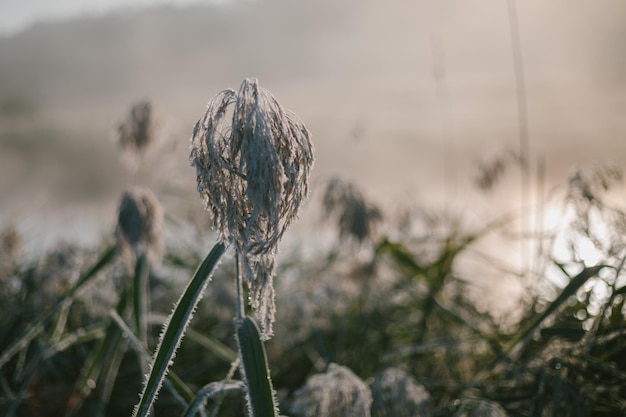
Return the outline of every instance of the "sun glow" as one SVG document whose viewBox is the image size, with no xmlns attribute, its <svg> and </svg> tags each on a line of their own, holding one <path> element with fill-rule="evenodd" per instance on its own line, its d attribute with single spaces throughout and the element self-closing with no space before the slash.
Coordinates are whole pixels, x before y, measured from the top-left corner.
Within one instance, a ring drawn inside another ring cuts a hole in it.
<svg viewBox="0 0 626 417">
<path fill-rule="evenodd" d="M 553 204 L 546 207 L 543 212 L 543 231 L 552 238 L 552 246 L 550 254 L 555 261 L 562 263 L 574 261 L 580 262 L 586 266 L 592 266 L 601 263 L 606 256 L 603 251 L 598 245 L 608 240 L 609 235 L 604 224 L 598 222 L 593 224 L 593 239 L 589 236 L 585 236 L 581 233 L 574 230 L 572 226 L 576 220 L 577 215 L 571 207 L 564 207 L 560 205 Z"/>
</svg>

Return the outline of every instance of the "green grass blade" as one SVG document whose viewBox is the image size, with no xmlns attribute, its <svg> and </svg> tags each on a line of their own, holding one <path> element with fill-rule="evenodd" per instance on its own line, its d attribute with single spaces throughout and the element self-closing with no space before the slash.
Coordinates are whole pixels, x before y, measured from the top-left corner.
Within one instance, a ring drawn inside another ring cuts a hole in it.
<svg viewBox="0 0 626 417">
<path fill-rule="evenodd" d="M 528 342 L 532 337 L 534 333 L 546 319 L 559 309 L 562 305 L 582 287 L 587 280 L 596 275 L 608 265 L 597 265 L 599 266 L 588 267 L 571 279 L 569 284 L 565 287 L 561 293 L 538 318 L 533 321 L 511 341 L 505 347 L 497 358 L 481 371 L 476 376 L 466 388 L 466 393 L 478 383 L 488 377 L 497 366 L 507 359 L 512 360 L 519 358 Z"/>
<path fill-rule="evenodd" d="M 253 320 L 249 317 L 245 317 L 240 324 L 237 325 L 237 340 L 239 347 L 244 374 L 247 387 L 247 396 L 249 409 L 251 417 L 273 417 L 278 414 L 273 390 L 268 368 L 266 353 L 263 344 L 260 339 L 260 334 L 257 326 Z"/>
<path fill-rule="evenodd" d="M 232 381 L 228 382 L 214 382 L 207 385 L 200 389 L 185 411 L 183 412 L 182 417 L 191 417 L 195 416 L 199 409 L 203 405 L 205 401 L 219 394 L 224 394 L 236 391 L 244 391 L 245 385 L 240 381 Z"/>
<path fill-rule="evenodd" d="M 117 246 L 113 246 L 108 249 L 93 267 L 87 272 L 82 276 L 79 279 L 74 286 L 69 292 L 66 298 L 70 298 L 74 296 L 76 292 L 83 288 L 93 277 L 95 277 L 100 270 L 114 259 L 117 254 Z"/>
<path fill-rule="evenodd" d="M 43 359 L 47 359 L 55 355 L 60 352 L 62 352 L 75 345 L 85 343 L 96 339 L 100 339 L 104 337 L 107 328 L 103 325 L 99 324 L 86 328 L 81 328 L 71 333 L 66 334 L 46 350 L 43 355 Z"/>
<path fill-rule="evenodd" d="M 418 275 L 423 274 L 427 271 L 422 266 L 418 264 L 413 254 L 410 253 L 402 244 L 390 241 L 385 239 L 381 245 L 377 249 L 377 253 L 380 253 L 384 251 L 388 251 L 396 262 L 401 266 L 407 270 L 410 275 Z"/>
<path fill-rule="evenodd" d="M 92 390 L 96 380 L 98 379 L 101 370 L 106 363 L 106 359 L 114 348 L 117 349 L 116 344 L 116 339 L 119 338 L 119 332 L 115 323 L 110 321 L 107 326 L 104 336 L 96 348 L 91 353 L 85 363 L 75 387 L 74 391 L 81 400 L 75 402 L 72 410 L 79 408 L 83 399 L 87 397 Z M 121 294 L 116 309 L 117 314 L 123 314 L 127 305 L 130 292 L 124 289 Z M 67 414 L 73 416 L 73 410 Z"/>
<path fill-rule="evenodd" d="M 579 274 L 572 278 L 568 284 L 554 301 L 550 304 L 546 310 L 512 341 L 504 351 L 510 356 L 515 356 L 519 354 L 527 342 L 544 321 L 561 307 L 563 303 L 576 293 L 588 279 L 598 274 L 607 265 L 597 265 L 599 266 L 588 267 L 584 269 Z"/>
<path fill-rule="evenodd" d="M 116 247 L 112 246 L 104 254 L 92 268 L 82 276 L 78 280 L 75 284 L 57 303 L 53 308 L 28 328 L 24 334 L 20 337 L 0 355 L 0 369 L 17 353 L 28 346 L 32 340 L 36 338 L 46 327 L 47 322 L 52 319 L 57 312 L 74 297 L 76 293 L 94 278 L 101 269 L 114 259 L 117 252 Z"/>
<path fill-rule="evenodd" d="M 237 359 L 237 354 L 231 349 L 217 340 L 201 333 L 197 331 L 190 327 L 187 332 L 189 338 L 194 340 L 197 343 L 218 357 L 226 362 L 231 363 Z"/>
<path fill-rule="evenodd" d="M 125 352 L 127 348 L 127 341 L 123 339 L 121 332 L 116 331 L 111 349 L 107 352 L 105 365 L 100 376 L 100 382 L 97 384 L 101 387 L 97 400 L 96 408 L 94 413 L 95 417 L 102 417 L 106 415 L 106 408 L 111 402 L 111 397 L 117 376 L 119 372 Z"/>
<path fill-rule="evenodd" d="M 195 309 L 205 289 L 213 270 L 226 249 L 225 245 L 220 242 L 215 245 L 199 267 L 174 308 L 170 321 L 166 324 L 148 377 L 138 403 L 133 412 L 134 417 L 143 417 L 147 416 L 162 384 L 166 373 L 174 356 Z"/>
<path fill-rule="evenodd" d="M 148 347 L 147 332 L 147 317 L 149 314 L 149 292 L 148 281 L 150 270 L 150 265 L 148 259 L 144 254 L 136 262 L 135 272 L 133 282 L 133 308 L 135 324 L 138 338 Z"/>
<path fill-rule="evenodd" d="M 146 363 L 150 363 L 151 359 L 149 353 L 137 337 L 123 319 L 116 311 L 113 310 L 109 313 L 113 321 L 126 337 L 132 347 Z M 185 407 L 193 400 L 193 394 L 190 388 L 182 382 L 182 380 L 173 372 L 168 372 L 164 382 L 177 401 Z"/>
</svg>

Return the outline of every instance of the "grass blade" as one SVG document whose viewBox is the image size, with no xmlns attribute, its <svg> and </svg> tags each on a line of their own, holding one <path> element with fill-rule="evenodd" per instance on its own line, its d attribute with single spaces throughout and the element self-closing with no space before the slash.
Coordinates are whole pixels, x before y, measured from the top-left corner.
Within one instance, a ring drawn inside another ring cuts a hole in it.
<svg viewBox="0 0 626 417">
<path fill-rule="evenodd" d="M 149 364 L 151 359 L 149 353 L 138 338 L 124 321 L 122 317 L 114 310 L 110 311 L 110 316 L 119 329 L 126 337 L 132 349 L 136 351 L 142 360 Z M 164 383 L 179 403 L 186 407 L 193 398 L 194 397 L 192 392 L 173 371 L 166 374 Z"/>
<path fill-rule="evenodd" d="M 199 409 L 206 400 L 220 394 L 225 394 L 234 391 L 242 391 L 246 388 L 242 381 L 231 381 L 229 382 L 215 382 L 208 384 L 199 390 L 194 398 L 182 415 L 182 417 L 191 417 L 195 416 Z"/>
<path fill-rule="evenodd" d="M 245 317 L 237 327 L 237 340 L 239 347 L 245 379 L 247 387 L 247 398 L 251 417 L 273 417 L 277 415 L 277 408 L 275 402 L 274 394 L 267 364 L 266 352 L 260 338 L 260 334 L 257 326 L 253 320 L 249 317 Z"/>
<path fill-rule="evenodd" d="M 465 392 L 469 392 L 479 382 L 486 378 L 501 364 L 507 359 L 513 361 L 518 359 L 535 332 L 547 318 L 557 311 L 562 305 L 582 287 L 587 280 L 596 275 L 608 265 L 598 265 L 596 266 L 584 268 L 580 273 L 571 279 L 569 284 L 565 287 L 561 293 L 538 318 L 533 321 L 511 341 L 505 346 L 500 355 L 481 371 L 476 376 L 465 389 Z"/>
<path fill-rule="evenodd" d="M 199 267 L 174 308 L 170 321 L 166 324 L 152 364 L 151 370 L 143 389 L 140 400 L 133 412 L 134 417 L 143 417 L 147 416 L 161 386 L 173 358 L 195 309 L 205 289 L 213 270 L 226 249 L 225 245 L 220 242 L 215 245 Z"/>
<path fill-rule="evenodd" d="M 144 254 L 137 259 L 133 283 L 133 309 L 136 329 L 139 340 L 148 348 L 147 317 L 149 313 L 149 292 L 148 281 L 150 270 L 150 265 L 148 259 Z"/>
<path fill-rule="evenodd" d="M 585 268 L 577 275 L 571 279 L 569 283 L 558 296 L 539 317 L 532 322 L 525 330 L 521 332 L 519 336 L 512 341 L 504 351 L 510 357 L 514 357 L 520 354 L 527 342 L 544 321 L 562 306 L 562 304 L 577 292 L 587 280 L 599 273 L 607 265 L 599 265 Z"/>
<path fill-rule="evenodd" d="M 0 368 L 3 366 L 17 353 L 28 346 L 30 342 L 38 336 L 45 328 L 48 321 L 70 300 L 75 296 L 75 294 L 94 278 L 101 269 L 114 259 L 117 252 L 116 247 L 114 246 L 107 250 L 104 254 L 92 268 L 82 276 L 78 280 L 75 284 L 58 302 L 51 310 L 26 330 L 27 331 L 0 355 Z"/>
<path fill-rule="evenodd" d="M 231 363 L 237 359 L 237 354 L 231 349 L 217 340 L 201 333 L 197 331 L 192 328 L 189 328 L 187 333 L 189 338 L 194 340 L 197 343 L 218 357 L 226 362 Z"/>
<path fill-rule="evenodd" d="M 115 355 L 112 353 L 117 350 L 121 339 L 121 335 L 115 323 L 111 320 L 107 325 L 104 337 L 100 341 L 96 348 L 92 351 L 89 357 L 85 362 L 79 378 L 74 389 L 74 399 L 73 403 L 66 413 L 68 417 L 76 414 L 95 386 L 105 365 L 109 368 L 113 367 L 112 359 Z M 127 304 L 129 296 L 127 290 L 123 290 L 119 301 L 116 310 L 119 314 L 123 314 Z"/>
</svg>

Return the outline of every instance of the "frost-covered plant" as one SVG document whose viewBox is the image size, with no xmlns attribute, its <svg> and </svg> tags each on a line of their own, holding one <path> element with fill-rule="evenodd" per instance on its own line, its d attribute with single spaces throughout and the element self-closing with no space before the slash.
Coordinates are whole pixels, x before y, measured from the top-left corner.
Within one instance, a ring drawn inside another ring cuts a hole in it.
<svg viewBox="0 0 626 417">
<path fill-rule="evenodd" d="M 307 380 L 306 384 L 295 393 L 295 399 L 291 409 L 292 413 L 300 417 L 369 417 L 372 398 L 370 390 L 366 384 L 348 368 L 331 363 L 325 373 L 313 375 Z"/>
<path fill-rule="evenodd" d="M 221 241 L 226 245 L 233 243 L 242 257 L 243 274 L 251 290 L 250 303 L 256 310 L 265 335 L 271 335 L 275 311 L 273 281 L 278 243 L 287 228 L 296 217 L 299 209 L 309 193 L 309 176 L 314 160 L 310 133 L 296 115 L 284 109 L 268 90 L 260 87 L 256 79 L 245 80 L 238 91 L 224 90 L 211 100 L 203 117 L 196 123 L 191 140 L 190 162 L 196 169 L 198 190 L 212 216 Z"/>
<path fill-rule="evenodd" d="M 413 417 L 426 417 L 431 415 L 429 409 L 430 395 L 423 386 L 418 384 L 410 375 L 398 368 L 391 367 L 384 370 L 376 376 L 373 382 L 370 386 L 373 400 L 371 412 L 373 417 L 393 417 L 401 415 Z"/>
<path fill-rule="evenodd" d="M 211 386 L 210 390 L 199 392 L 193 404 L 202 404 L 207 396 L 234 389 L 245 391 L 248 414 L 254 417 L 277 416 L 278 409 L 262 340 L 271 336 L 275 310 L 273 280 L 278 242 L 291 222 L 296 218 L 298 210 L 308 195 L 309 174 L 314 160 L 310 134 L 302 122 L 293 114 L 284 109 L 268 91 L 260 88 L 256 79 L 243 81 L 238 93 L 229 89 L 221 92 L 210 101 L 204 115 L 195 125 L 191 139 L 190 163 L 196 168 L 198 189 L 218 231 L 219 241 L 200 265 L 177 303 L 162 333 L 140 400 L 134 411 L 133 416 L 147 416 L 163 382 L 195 309 L 222 255 L 231 243 L 235 248 L 238 260 L 236 277 L 237 307 L 235 318 L 235 330 L 239 356 L 233 366 L 239 363 L 243 384 L 231 385 L 228 379 Z M 245 315 L 242 298 L 241 275 L 250 287 L 250 305 L 255 308 L 263 329 L 262 335 L 255 322 Z M 192 405 L 184 415 L 194 415 L 197 409 Z"/>
</svg>

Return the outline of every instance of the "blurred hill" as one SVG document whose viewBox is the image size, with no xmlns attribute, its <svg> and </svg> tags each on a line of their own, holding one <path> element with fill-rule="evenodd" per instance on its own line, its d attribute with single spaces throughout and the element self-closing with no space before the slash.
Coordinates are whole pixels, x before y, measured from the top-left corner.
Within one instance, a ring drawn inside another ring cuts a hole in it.
<svg viewBox="0 0 626 417">
<path fill-rule="evenodd" d="M 163 7 L 40 24 L 0 41 L 0 223 L 31 219 L 32 231 L 52 227 L 66 231 L 83 218 L 84 207 L 96 204 L 101 213 L 112 213 L 121 190 L 130 182 L 148 184 L 157 190 L 167 207 L 186 217 L 201 209 L 187 160 L 188 138 L 208 99 L 224 88 L 237 88 L 244 77 L 255 77 L 287 107 L 296 112 L 313 132 L 317 151 L 316 184 L 333 175 L 342 175 L 364 187 L 371 195 L 390 204 L 466 204 L 476 162 L 517 146 L 517 113 L 509 25 L 505 2 L 490 0 L 477 6 L 458 1 L 267 0 L 181 8 Z M 626 3 L 616 0 L 593 4 L 563 1 L 517 2 L 528 92 L 532 155 L 546 157 L 550 183 L 564 181 L 571 166 L 609 157 L 625 162 L 626 56 L 622 41 L 626 35 Z M 136 175 L 126 171 L 115 151 L 115 129 L 134 102 L 150 98 L 157 109 L 160 143 Z M 81 228 L 88 229 L 93 220 L 86 217 Z"/>
</svg>

